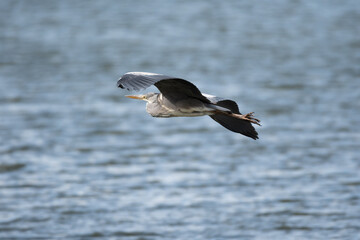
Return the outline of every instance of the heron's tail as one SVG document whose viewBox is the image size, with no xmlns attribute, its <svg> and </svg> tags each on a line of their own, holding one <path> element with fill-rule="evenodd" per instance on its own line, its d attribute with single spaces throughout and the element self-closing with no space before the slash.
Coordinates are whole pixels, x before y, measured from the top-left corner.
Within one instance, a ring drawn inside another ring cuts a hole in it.
<svg viewBox="0 0 360 240">
<path fill-rule="evenodd" d="M 258 134 L 255 129 L 250 122 L 254 121 L 257 123 L 256 124 L 260 125 L 258 119 L 254 120 L 252 119 L 256 119 L 251 117 L 252 121 L 249 121 L 249 119 L 246 119 L 245 115 L 230 113 L 218 112 L 217 114 L 211 115 L 209 116 L 224 127 L 234 132 L 242 134 L 255 140 L 258 139 Z"/>
</svg>

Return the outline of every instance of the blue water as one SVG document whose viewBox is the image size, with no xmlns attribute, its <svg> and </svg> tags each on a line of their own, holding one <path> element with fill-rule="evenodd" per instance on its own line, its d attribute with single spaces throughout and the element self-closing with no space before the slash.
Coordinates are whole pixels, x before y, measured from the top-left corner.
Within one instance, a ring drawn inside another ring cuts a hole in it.
<svg viewBox="0 0 360 240">
<path fill-rule="evenodd" d="M 69 1 L 1 0 L 0 8 L 0 239 L 112 239 L 143 240 L 182 239 L 360 239 L 360 29 L 360 4 L 358 0 L 332 1 L 152 1 Z M 260 139 L 256 141 L 225 129 L 208 117 L 160 119 L 152 118 L 145 112 L 145 103 L 123 97 L 129 92 L 116 88 L 116 80 L 127 71 L 149 71 L 185 78 L 196 84 L 202 92 L 236 100 L 243 113 L 254 111 L 264 126 L 257 128 Z"/>
</svg>

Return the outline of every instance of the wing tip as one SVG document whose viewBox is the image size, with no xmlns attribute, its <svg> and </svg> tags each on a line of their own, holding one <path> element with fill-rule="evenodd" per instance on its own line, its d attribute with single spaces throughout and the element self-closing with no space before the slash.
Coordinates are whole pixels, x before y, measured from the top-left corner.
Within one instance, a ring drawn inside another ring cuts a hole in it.
<svg viewBox="0 0 360 240">
<path fill-rule="evenodd" d="M 254 140 L 258 140 L 259 138 L 257 132 L 255 131 L 254 135 L 250 136 L 248 136 Z"/>
<path fill-rule="evenodd" d="M 125 87 L 121 84 L 120 80 L 121 82 L 121 77 L 117 82 L 116 86 L 119 88 L 125 89 L 123 88 Z"/>
<path fill-rule="evenodd" d="M 258 134 L 258 132 L 257 132 L 254 128 L 250 129 L 248 131 L 240 133 L 240 132 L 237 133 L 243 134 L 243 135 L 253 139 L 254 140 L 255 140 L 259 139 Z"/>
<path fill-rule="evenodd" d="M 139 87 L 130 83 L 129 80 L 139 77 L 143 77 L 142 76 L 151 78 L 152 77 L 162 75 L 162 74 L 147 72 L 139 72 L 134 71 L 130 72 L 127 72 L 121 76 L 117 82 L 116 86 L 119 88 L 126 89 L 130 91 L 131 90 L 139 91 L 140 90 L 145 88 L 147 88 L 143 86 Z M 127 86 L 130 85 L 131 87 Z"/>
</svg>

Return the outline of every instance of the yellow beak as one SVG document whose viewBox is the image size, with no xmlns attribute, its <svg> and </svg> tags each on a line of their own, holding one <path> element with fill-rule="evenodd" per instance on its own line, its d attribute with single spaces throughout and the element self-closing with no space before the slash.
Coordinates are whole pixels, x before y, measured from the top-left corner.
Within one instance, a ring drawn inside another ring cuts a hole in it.
<svg viewBox="0 0 360 240">
<path fill-rule="evenodd" d="M 133 98 L 131 99 L 136 99 L 145 100 L 143 95 L 127 95 L 124 97 Z"/>
</svg>

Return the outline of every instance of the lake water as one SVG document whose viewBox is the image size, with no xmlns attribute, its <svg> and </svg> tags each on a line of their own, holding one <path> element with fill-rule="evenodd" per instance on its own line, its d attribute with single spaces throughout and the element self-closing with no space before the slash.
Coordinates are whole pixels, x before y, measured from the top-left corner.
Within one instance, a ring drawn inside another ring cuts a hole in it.
<svg viewBox="0 0 360 240">
<path fill-rule="evenodd" d="M 360 239 L 360 2 L 356 0 L 334 1 L 146 1 L 69 1 L 1 0 L 0 8 L 0 239 L 75 239 L 178 240 L 242 239 Z M 204 92 L 236 100 L 243 113 L 254 111 L 256 116 L 262 120 L 263 127 L 257 127 L 260 139 L 256 141 L 226 130 L 208 117 L 160 119 L 150 117 L 145 111 L 145 103 L 125 98 L 128 92 L 116 88 L 116 80 L 127 71 L 149 71 L 185 78 L 195 83 Z"/>
</svg>

